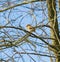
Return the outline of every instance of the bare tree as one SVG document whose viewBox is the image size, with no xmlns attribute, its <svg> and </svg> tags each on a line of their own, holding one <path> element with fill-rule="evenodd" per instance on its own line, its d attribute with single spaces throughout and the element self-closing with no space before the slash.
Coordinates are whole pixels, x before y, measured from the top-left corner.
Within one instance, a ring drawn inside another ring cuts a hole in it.
<svg viewBox="0 0 60 62">
<path fill-rule="evenodd" d="M 60 17 L 59 15 L 60 1 L 58 0 L 1 0 L 0 3 L 0 61 L 3 62 L 27 62 L 25 61 L 32 62 L 39 62 L 41 61 L 46 62 L 50 61 L 48 62 L 59 62 L 60 60 L 60 29 L 59 31 L 60 27 L 59 28 L 60 24 L 60 20 L 59 22 Z"/>
</svg>

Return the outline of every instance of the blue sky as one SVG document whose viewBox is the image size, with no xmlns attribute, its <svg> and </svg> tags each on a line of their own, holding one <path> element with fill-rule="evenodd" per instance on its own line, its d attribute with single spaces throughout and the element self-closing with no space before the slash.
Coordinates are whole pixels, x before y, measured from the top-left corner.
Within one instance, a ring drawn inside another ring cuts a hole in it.
<svg viewBox="0 0 60 62">
<path fill-rule="evenodd" d="M 5 11 L 1 13 L 0 14 L 0 25 L 4 25 L 3 26 L 7 24 L 7 21 L 9 21 L 9 24 L 6 26 L 14 26 L 19 27 L 20 24 L 24 29 L 26 29 L 26 25 L 29 24 L 33 25 L 31 26 L 36 26 L 38 24 L 47 24 L 48 22 L 48 17 L 47 12 L 48 14 L 46 2 L 40 2 L 42 3 L 38 2 L 35 2 L 37 3 L 23 5 L 12 9 L 10 10 Z M 35 46 L 34 48 L 31 44 L 27 43 L 23 43 L 25 44 L 22 44 L 20 48 L 20 46 L 16 47 L 8 48 L 1 51 L 0 52 L 0 58 L 8 59 L 14 55 L 13 59 L 14 57 L 16 61 L 17 62 L 18 58 L 19 60 L 19 62 L 23 62 L 23 61 L 20 57 L 20 55 L 14 53 L 17 53 L 13 51 L 15 50 L 14 49 L 19 52 L 24 50 L 21 49 L 22 46 L 22 48 L 26 51 L 31 52 L 35 52 L 31 50 L 35 50 Z M 24 33 L 24 32 L 19 30 L 11 29 L 5 29 L 8 34 L 9 32 L 9 36 L 14 37 L 12 38 L 17 38 L 17 39 L 25 34 Z M 41 40 L 34 38 L 29 37 L 29 38 L 31 41 L 31 42 L 35 41 L 34 42 L 40 43 L 41 45 L 41 46 L 40 46 L 38 46 L 36 44 L 36 51 L 41 51 L 39 52 L 38 53 L 44 52 L 48 52 L 48 49 L 47 49 L 43 47 L 40 47 L 42 46 L 44 46 L 46 45 L 43 45 L 41 43 L 43 43 L 44 44 Z M 47 62 L 51 60 L 47 57 L 40 56 L 30 55 L 32 56 L 35 61 L 36 59 L 36 62 L 40 62 L 44 61 Z M 43 35 L 47 36 L 50 36 L 50 33 L 48 28 L 41 28 L 45 30 L 48 35 L 47 35 L 43 32 L 42 31 L 41 29 L 36 29 L 36 31 L 39 35 L 43 36 L 41 35 L 45 36 Z M 34 62 L 30 57 L 29 59 L 29 56 L 25 54 L 25 55 L 22 54 L 23 57 L 25 61 L 29 62 L 31 62 L 29 61 Z M 0 36 L 1 38 L 1 36 L 4 37 L 4 36 L 9 37 L 7 35 L 2 33 Z M 33 8 L 34 9 L 35 8 L 34 12 L 32 12 L 34 11 L 28 8 Z M 1 28 L 0 31 L 4 32 L 3 28 L 2 30 Z M 45 9 L 43 12 L 42 8 Z M 51 40 L 46 40 L 48 42 Z"/>
</svg>

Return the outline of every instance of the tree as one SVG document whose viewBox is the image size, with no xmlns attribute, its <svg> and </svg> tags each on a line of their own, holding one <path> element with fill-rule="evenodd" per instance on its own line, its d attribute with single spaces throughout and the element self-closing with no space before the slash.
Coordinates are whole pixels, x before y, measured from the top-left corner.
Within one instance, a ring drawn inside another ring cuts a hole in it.
<svg viewBox="0 0 60 62">
<path fill-rule="evenodd" d="M 60 29 L 59 12 L 60 3 L 59 3 L 60 1 L 58 0 L 59 1 L 53 0 L 16 0 L 18 1 L 12 0 L 4 0 L 0 1 L 0 35 L 1 33 L 0 38 L 0 61 L 3 62 L 3 61 L 6 62 L 27 62 L 25 61 L 32 62 L 38 62 L 43 61 L 48 62 L 49 59 L 49 62 L 59 62 L 60 60 L 60 37 L 59 33 L 60 35 L 60 30 L 58 29 Z M 34 32 L 28 31 L 26 27 L 28 25 L 29 25 L 33 28 L 29 28 L 31 29 L 34 28 Z M 46 59 L 44 58 L 48 58 L 48 60 Z"/>
</svg>

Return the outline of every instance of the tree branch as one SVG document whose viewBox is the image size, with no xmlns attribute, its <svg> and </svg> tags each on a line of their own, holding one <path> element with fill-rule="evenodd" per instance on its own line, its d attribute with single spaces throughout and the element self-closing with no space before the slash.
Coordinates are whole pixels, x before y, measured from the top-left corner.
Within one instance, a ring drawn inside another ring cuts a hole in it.
<svg viewBox="0 0 60 62">
<path fill-rule="evenodd" d="M 5 8 L 1 10 L 0 11 L 1 12 L 11 9 L 15 7 L 27 4 L 36 2 L 41 1 L 39 0 L 34 0 L 30 1 L 27 2 L 27 1 L 22 2 L 22 3 L 11 6 L 7 8 Z M 42 1 L 46 1 L 47 0 L 40 0 Z"/>
</svg>

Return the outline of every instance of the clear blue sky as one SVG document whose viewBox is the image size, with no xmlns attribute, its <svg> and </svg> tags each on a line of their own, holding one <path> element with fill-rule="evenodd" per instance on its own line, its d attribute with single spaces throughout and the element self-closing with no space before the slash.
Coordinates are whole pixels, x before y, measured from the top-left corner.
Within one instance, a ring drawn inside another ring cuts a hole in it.
<svg viewBox="0 0 60 62">
<path fill-rule="evenodd" d="M 8 18 L 9 20 L 9 24 L 7 25 L 12 26 L 16 26 L 17 28 L 20 24 L 24 29 L 26 29 L 26 25 L 29 24 L 33 25 L 31 26 L 36 26 L 36 22 L 38 24 L 47 24 L 48 21 L 47 12 L 48 14 L 47 9 L 46 2 L 43 2 L 39 3 L 41 2 L 37 2 L 34 4 L 28 4 L 17 7 L 16 7 L 10 11 L 10 10 L 5 11 L 1 13 L 0 14 L 0 25 L 6 25 Z M 6 59 L 10 57 L 12 57 L 15 52 L 14 51 L 14 47 L 12 48 L 8 48 L 1 51 L 0 52 L 0 58 L 2 58 Z M 23 35 L 23 33 L 22 32 L 18 30 L 14 30 L 8 29 L 7 30 L 5 29 L 9 34 L 11 37 L 19 38 L 19 36 Z M 43 62 L 41 61 L 45 62 L 49 62 L 51 60 L 47 57 L 39 56 L 30 55 L 32 56 L 35 61 L 36 59 L 36 62 Z M 35 50 L 35 49 L 31 44 L 28 45 L 28 43 L 26 43 L 20 46 L 24 49 L 26 49 L 26 51 L 31 52 L 35 52 L 33 51 L 30 51 L 31 49 L 32 48 L 34 50 Z M 48 49 L 44 48 L 40 46 L 37 46 L 36 44 L 36 52 L 37 51 L 41 51 L 37 53 L 45 52 L 48 52 Z M 31 62 L 29 61 L 34 62 L 30 57 L 29 59 L 29 56 L 25 54 L 26 55 L 22 55 L 26 62 Z M 14 57 L 16 61 L 17 62 L 18 59 L 19 59 L 19 62 L 23 62 L 21 61 L 23 60 L 16 57 L 20 57 L 21 56 L 17 54 L 15 55 L 14 56 Z M 36 32 L 40 34 L 38 35 L 42 35 L 40 36 L 45 35 L 42 31 L 41 29 L 37 29 Z M 37 42 L 42 43 L 41 40 L 34 38 L 31 39 L 31 36 L 30 39 L 31 40 Z M 45 28 L 42 28 L 46 30 L 44 31 L 46 31 L 48 35 L 47 36 L 51 35 L 50 34 L 49 29 Z M 20 52 L 21 51 L 23 50 L 19 47 L 15 47 L 16 51 Z M 28 8 L 32 8 L 31 7 L 36 9 L 34 10 L 36 11 L 32 12 L 33 11 Z M 6 34 L 1 34 L 0 37 L 5 35 Z M 18 37 L 16 37 L 15 36 L 13 37 L 14 36 L 12 35 L 18 35 Z M 43 11 L 42 8 L 45 9 L 43 13 Z M 31 47 L 31 48 L 28 46 L 30 45 Z M 0 31 L 4 31 L 2 30 L 0 30 Z M 10 1 L 12 2 L 13 0 Z M 46 41 L 48 41 L 47 39 Z M 37 9 L 39 10 L 36 10 Z M 14 32 L 11 32 L 12 31 Z"/>
</svg>

